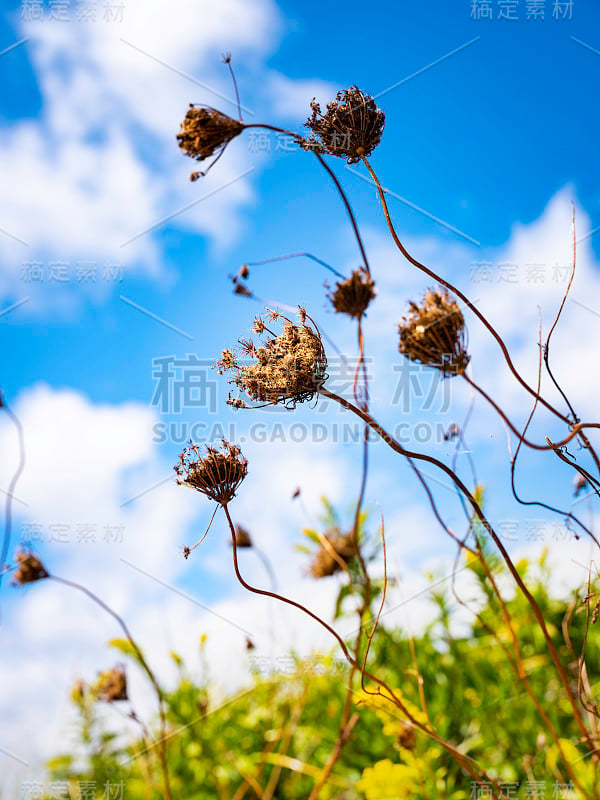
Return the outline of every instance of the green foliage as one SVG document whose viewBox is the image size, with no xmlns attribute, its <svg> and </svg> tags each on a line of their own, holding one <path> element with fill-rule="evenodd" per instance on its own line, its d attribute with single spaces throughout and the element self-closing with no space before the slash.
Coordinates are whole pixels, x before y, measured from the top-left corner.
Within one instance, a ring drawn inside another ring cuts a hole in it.
<svg viewBox="0 0 600 800">
<path fill-rule="evenodd" d="M 480 594 L 478 612 L 469 629 L 457 636 L 453 619 L 459 607 L 450 589 L 431 593 L 437 608 L 436 619 L 412 642 L 402 630 L 378 628 L 369 659 L 369 671 L 383 678 L 415 720 L 429 728 L 430 720 L 439 734 L 460 751 L 484 766 L 492 777 L 502 782 L 520 782 L 512 796 L 526 799 L 531 780 L 544 781 L 547 796 L 553 796 L 555 783 L 569 784 L 561 751 L 573 766 L 584 789 L 591 794 L 597 778 L 595 764 L 587 758 L 568 703 L 552 670 L 540 629 L 534 623 L 530 606 L 519 592 L 507 598 L 506 607 L 519 640 L 525 674 L 560 739 L 555 743 L 507 659 L 512 639 L 501 607 L 491 590 L 479 558 L 470 555 L 464 562 Z M 204 677 L 202 639 L 197 677 L 176 653 L 171 654 L 179 672 L 177 686 L 164 694 L 170 732 L 168 758 L 173 795 L 191 800 L 258 798 L 306 800 L 337 740 L 349 670 L 331 657 L 319 659 L 320 669 L 315 671 L 314 660 L 298 661 L 295 675 L 264 678 L 255 673 L 250 688 L 226 699 Z M 368 682 L 362 691 L 358 675 L 352 702 L 360 717 L 319 797 L 329 800 L 393 800 L 429 798 L 460 800 L 473 796 L 472 779 L 448 752 L 412 724 Z M 133 742 L 113 734 L 105 703 L 101 709 L 90 694 L 76 690 L 72 696 L 81 714 L 80 737 L 86 756 L 60 755 L 47 765 L 52 780 L 69 780 L 75 789 L 77 781 L 94 779 L 99 787 L 124 781 L 126 800 L 157 800 L 163 796 L 155 749 L 144 734 Z M 527 578 L 564 664 L 570 665 L 574 691 L 577 681 L 573 654 L 563 635 L 565 617 L 572 603 L 551 597 L 551 577 L 543 557 L 535 566 L 521 561 L 517 567 Z M 585 637 L 585 613 L 571 613 L 570 644 L 579 653 Z M 600 651 L 592 629 L 587 638 L 587 661 L 592 665 L 600 662 Z M 123 642 L 111 642 L 126 656 L 136 659 Z M 492 568 L 498 580 L 503 577 L 498 563 Z M 421 676 L 425 706 L 418 689 Z M 571 601 L 583 611 L 580 597 Z M 585 796 L 574 790 L 572 800 Z M 591 686 L 597 696 L 600 683 Z"/>
</svg>

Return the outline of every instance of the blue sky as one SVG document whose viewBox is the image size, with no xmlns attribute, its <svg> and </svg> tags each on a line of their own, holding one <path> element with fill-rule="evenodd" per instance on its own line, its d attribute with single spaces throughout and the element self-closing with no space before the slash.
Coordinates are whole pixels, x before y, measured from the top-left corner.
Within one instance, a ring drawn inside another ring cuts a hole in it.
<svg viewBox="0 0 600 800">
<path fill-rule="evenodd" d="M 191 569 L 176 550 L 201 532 L 212 510 L 204 499 L 164 482 L 181 446 L 178 441 L 153 442 L 156 423 L 222 422 L 247 439 L 249 426 L 336 420 L 334 409 L 276 411 L 243 418 L 224 405 L 227 387 L 220 379 L 215 414 L 195 406 L 160 417 L 154 396 L 153 358 L 193 354 L 208 361 L 246 332 L 259 305 L 232 294 L 229 278 L 245 262 L 306 250 L 347 274 L 361 263 L 340 200 L 309 153 L 277 151 L 277 138 L 238 137 L 206 179 L 189 183 L 194 164 L 177 150 L 175 136 L 188 102 L 207 103 L 233 114 L 232 88 L 220 54 L 231 49 L 247 121 L 263 121 L 300 131 L 313 94 L 323 103 L 352 83 L 376 96 L 386 115 L 386 129 L 371 162 L 392 194 L 390 208 L 399 231 L 417 257 L 447 274 L 484 307 L 515 349 L 515 358 L 531 381 L 535 381 L 538 304 L 547 332 L 565 285 L 551 276 L 570 259 L 570 200 L 577 208 L 579 273 L 554 352 L 583 417 L 593 413 L 597 379 L 587 366 L 598 331 L 600 193 L 597 148 L 600 8 L 588 2 L 563 3 L 557 20 L 553 0 L 545 2 L 545 18 L 526 19 L 532 3 L 491 2 L 492 19 L 474 19 L 472 3 L 322 4 L 239 0 L 165 3 L 124 0 L 122 18 L 102 19 L 104 2 L 96 3 L 97 21 L 77 21 L 77 3 L 65 4 L 65 20 L 51 20 L 48 2 L 41 21 L 26 19 L 31 5 L 7 2 L 0 26 L 0 320 L 3 345 L 1 391 L 24 420 L 29 465 L 16 506 L 15 542 L 28 523 L 70 526 L 71 545 L 42 540 L 40 548 L 58 569 L 84 577 L 134 618 L 143 633 L 153 628 L 134 600 L 141 597 L 158 616 L 157 659 L 162 645 L 182 637 L 174 616 L 180 598 L 123 566 L 123 558 L 209 606 L 242 614 L 220 522 Z M 444 426 L 463 417 L 470 398 L 463 388 L 420 371 L 421 387 L 403 412 L 389 403 L 399 383 L 395 323 L 428 284 L 394 251 L 365 170 L 332 162 L 359 217 L 380 294 L 365 326 L 374 379 L 373 406 L 391 428 L 401 419 Z M 348 509 L 358 482 L 359 450 L 328 440 L 317 445 L 247 442 L 251 473 L 238 512 L 263 541 L 298 594 L 310 591 L 327 614 L 332 590 L 308 584 L 292 548 L 306 519 L 288 498 L 301 483 L 312 515 L 323 492 Z M 409 472 L 379 446 L 375 446 L 368 499 L 383 503 L 399 573 L 414 581 L 420 568 L 451 552 L 419 503 Z M 325 272 L 308 259 L 251 269 L 250 286 L 259 297 L 307 307 L 339 347 L 352 357 L 355 334 L 349 322 L 332 316 L 324 301 Z M 494 520 L 528 520 L 520 510 L 507 510 L 505 432 L 478 402 L 470 433 Z M 519 421 L 530 410 L 529 397 L 517 391 L 494 346 L 473 319 L 468 319 L 474 371 Z M 567 507 L 572 501 L 571 479 L 559 463 L 524 454 L 523 488 L 534 491 L 541 473 L 552 496 Z M 33 632 L 36 649 L 61 673 L 61 651 L 73 628 L 55 622 L 63 607 L 44 589 L 52 613 Z M 126 525 L 124 548 L 74 543 L 76 525 L 120 522 Z M 3 589 L 8 638 L 37 613 L 32 591 L 22 595 Z M 184 613 L 198 631 L 216 623 L 189 603 Z M 463 512 L 445 487 L 439 500 L 457 525 Z M 70 651 L 67 682 L 92 663 Z M 450 458 L 453 450 L 438 437 L 421 444 L 440 457 Z M 531 431 L 538 441 L 558 429 L 547 418 Z M 16 457 L 14 438 L 6 422 L 0 430 L 12 459 Z M 527 271 L 534 262 L 543 266 L 544 282 L 534 285 Z M 60 285 L 48 278 L 58 263 L 70 279 Z M 96 270 L 96 282 L 77 280 L 77 269 Z M 439 389 L 429 410 L 422 407 L 432 383 Z M 487 262 L 493 277 L 483 281 L 475 263 Z M 505 264 L 516 265 L 515 282 L 503 280 Z M 10 457 L 2 467 L 3 487 L 10 481 Z M 261 581 L 260 564 L 247 563 L 251 576 Z M 35 672 L 31 691 L 43 691 L 43 679 Z M 302 629 L 307 648 L 314 644 L 310 626 Z M 499 19 L 511 6 L 519 19 Z M 106 264 L 113 265 L 113 279 L 102 278 Z M 93 656 L 109 658 L 100 641 Z M 31 279 L 35 265 L 44 280 Z M 491 436 L 501 445 L 485 447 Z"/>
</svg>

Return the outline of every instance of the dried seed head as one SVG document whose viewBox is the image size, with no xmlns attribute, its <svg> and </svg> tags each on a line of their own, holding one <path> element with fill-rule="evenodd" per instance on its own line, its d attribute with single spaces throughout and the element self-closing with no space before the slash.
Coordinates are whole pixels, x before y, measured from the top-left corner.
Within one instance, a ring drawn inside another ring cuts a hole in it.
<svg viewBox="0 0 600 800">
<path fill-rule="evenodd" d="M 355 318 L 359 319 L 372 301 L 376 294 L 374 282 L 365 270 L 361 268 L 354 271 L 349 279 L 336 283 L 335 290 L 326 295 L 332 304 L 336 313 L 343 313 Z"/>
<path fill-rule="evenodd" d="M 219 448 L 207 445 L 203 456 L 198 446 L 191 441 L 180 456 L 180 463 L 174 467 L 177 477 L 177 483 L 191 487 L 204 494 L 222 505 L 226 505 L 235 495 L 237 489 L 247 474 L 247 460 L 243 457 L 240 448 L 224 440 Z"/>
<path fill-rule="evenodd" d="M 253 331 L 258 334 L 262 334 L 265 330 L 266 327 L 264 322 L 261 317 L 257 315 L 254 320 L 252 328 Z"/>
<path fill-rule="evenodd" d="M 117 665 L 117 666 L 100 675 L 96 687 L 96 691 L 98 699 L 104 702 L 111 703 L 117 701 L 123 701 L 128 700 L 126 674 L 123 665 Z"/>
<path fill-rule="evenodd" d="M 252 293 L 247 287 L 235 280 L 234 283 L 234 294 L 241 295 L 247 297 L 253 297 Z"/>
<path fill-rule="evenodd" d="M 310 572 L 312 576 L 318 579 L 330 576 L 342 569 L 340 561 L 347 564 L 357 552 L 355 542 L 352 534 L 341 534 L 337 532 L 333 532 L 324 535 L 328 546 L 322 544 L 319 549 L 310 567 Z"/>
<path fill-rule="evenodd" d="M 336 100 L 327 104 L 327 111 L 322 115 L 320 105 L 314 98 L 310 104 L 312 114 L 304 125 L 312 132 L 307 140 L 299 139 L 298 144 L 305 149 L 347 158 L 349 164 L 358 162 L 362 156 L 368 156 L 380 142 L 385 122 L 384 112 L 378 108 L 373 97 L 360 91 L 355 85 L 337 93 Z"/>
<path fill-rule="evenodd" d="M 198 107 L 191 104 L 181 125 L 181 130 L 177 137 L 179 145 L 186 155 L 200 162 L 214 155 L 218 157 L 230 141 L 240 134 L 244 127 L 243 123 L 235 120 L 213 108 Z M 195 180 L 204 173 L 193 173 L 190 179 Z"/>
<path fill-rule="evenodd" d="M 235 539 L 237 548 L 251 548 L 253 544 L 251 537 L 248 531 L 242 526 L 238 524 L 235 528 Z"/>
<path fill-rule="evenodd" d="M 398 326 L 400 338 L 399 351 L 409 359 L 441 370 L 445 376 L 463 374 L 471 358 L 466 351 L 466 329 L 463 315 L 456 301 L 445 289 L 428 291 L 420 304 L 410 302 L 410 310 Z"/>
<path fill-rule="evenodd" d="M 416 729 L 413 723 L 403 719 L 401 730 L 397 737 L 396 744 L 401 749 L 405 749 L 410 751 L 414 750 L 416 743 Z"/>
<path fill-rule="evenodd" d="M 308 324 L 302 323 L 298 325 L 283 317 L 283 329 L 280 335 L 271 334 L 263 344 L 252 353 L 253 363 L 247 364 L 232 363 L 229 367 L 224 364 L 222 358 L 220 363 L 221 369 L 233 371 L 234 375 L 230 382 L 246 393 L 253 401 L 272 404 L 284 403 L 293 408 L 297 403 L 312 399 L 326 380 L 327 359 L 319 332 Z M 271 319 L 278 319 L 283 316 L 278 312 L 272 311 L 267 313 Z M 261 327 L 262 321 L 257 323 L 258 317 L 254 324 L 254 331 Z"/>
<path fill-rule="evenodd" d="M 239 274 L 242 279 L 248 279 L 248 278 L 250 274 L 249 266 L 247 264 L 243 264 L 240 270 Z"/>
<path fill-rule="evenodd" d="M 222 353 L 220 359 L 216 362 L 216 366 L 218 374 L 221 375 L 225 371 L 237 368 L 237 361 L 232 351 L 226 348 Z"/>
<path fill-rule="evenodd" d="M 49 574 L 41 562 L 35 554 L 30 551 L 21 550 L 16 553 L 15 557 L 18 564 L 18 568 L 14 573 L 12 581 L 13 585 L 22 585 L 35 582 L 42 579 L 49 577 Z"/>
<path fill-rule="evenodd" d="M 246 641 L 245 645 L 247 651 L 251 651 L 255 649 L 255 646 L 252 640 L 248 637 L 246 637 Z"/>
</svg>

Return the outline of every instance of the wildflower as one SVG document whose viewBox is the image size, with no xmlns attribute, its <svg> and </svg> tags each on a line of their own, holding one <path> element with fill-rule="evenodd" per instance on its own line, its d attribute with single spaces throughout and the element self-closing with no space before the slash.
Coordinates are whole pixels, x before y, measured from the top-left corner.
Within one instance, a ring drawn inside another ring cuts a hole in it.
<svg viewBox="0 0 600 800">
<path fill-rule="evenodd" d="M 232 371 L 234 375 L 230 382 L 246 393 L 253 400 L 271 404 L 285 403 L 292 407 L 297 403 L 312 399 L 326 380 L 327 359 L 319 332 L 304 321 L 296 325 L 277 311 L 268 311 L 268 317 L 272 322 L 283 318 L 282 333 L 277 335 L 269 331 L 269 337 L 250 354 L 254 360 L 251 364 L 240 364 L 230 358 L 228 350 L 224 352 L 218 364 L 220 369 Z M 254 330 L 268 330 L 258 317 L 254 323 Z"/>
<path fill-rule="evenodd" d="M 96 692 L 98 697 L 101 701 L 109 703 L 128 700 L 126 674 L 123 666 L 117 664 L 117 666 L 100 675 L 96 687 Z"/>
<path fill-rule="evenodd" d="M 404 317 L 398 326 L 400 336 L 399 351 L 409 359 L 441 370 L 445 376 L 460 374 L 464 372 L 470 360 L 465 344 L 466 332 L 464 318 L 455 299 L 445 290 L 431 290 L 426 293 L 420 305 L 411 301 L 409 314 Z"/>
<path fill-rule="evenodd" d="M 241 133 L 244 128 L 243 123 L 235 120 L 213 108 L 199 107 L 191 104 L 181 125 L 181 130 L 177 137 L 179 145 L 186 155 L 200 162 L 214 155 L 218 158 L 222 153 L 229 142 Z M 191 174 L 191 179 L 195 180 L 206 173 L 199 172 Z"/>
<path fill-rule="evenodd" d="M 347 564 L 357 552 L 355 542 L 352 534 L 327 533 L 324 537 L 326 543 L 321 545 L 310 567 L 310 571 L 313 576 L 318 579 L 330 576 L 342 569 L 342 563 Z"/>
<path fill-rule="evenodd" d="M 253 545 L 251 537 L 248 531 L 244 527 L 240 525 L 236 525 L 235 530 L 235 540 L 237 548 L 251 548 Z"/>
<path fill-rule="evenodd" d="M 21 550 L 17 552 L 15 557 L 18 564 L 18 568 L 14 574 L 12 582 L 15 585 L 22 585 L 35 582 L 42 579 L 49 577 L 49 574 L 41 562 L 35 554 L 30 551 Z"/>
<path fill-rule="evenodd" d="M 224 440 L 219 448 L 207 445 L 203 456 L 198 446 L 190 441 L 189 446 L 185 448 L 180 457 L 180 463 L 174 467 L 177 477 L 177 483 L 197 490 L 224 506 L 234 497 L 237 489 L 247 474 L 247 461 L 243 456 L 239 447 Z"/>
<path fill-rule="evenodd" d="M 349 279 L 336 283 L 335 290 L 326 295 L 332 304 L 336 313 L 344 313 L 359 320 L 375 296 L 375 284 L 366 271 L 361 268 L 354 271 Z"/>
<path fill-rule="evenodd" d="M 299 145 L 305 149 L 347 158 L 349 164 L 358 162 L 361 157 L 370 155 L 380 141 L 385 121 L 384 112 L 377 106 L 373 97 L 360 91 L 356 86 L 352 86 L 337 93 L 335 100 L 327 104 L 327 111 L 323 115 L 319 104 L 314 98 L 310 105 L 313 114 L 304 125 L 311 130 L 311 136 L 307 139 L 298 139 Z"/>
</svg>

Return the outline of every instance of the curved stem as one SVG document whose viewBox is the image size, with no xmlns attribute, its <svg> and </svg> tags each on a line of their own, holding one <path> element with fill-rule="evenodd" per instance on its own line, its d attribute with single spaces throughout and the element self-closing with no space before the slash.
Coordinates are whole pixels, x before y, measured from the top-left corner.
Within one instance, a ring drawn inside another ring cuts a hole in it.
<svg viewBox="0 0 600 800">
<path fill-rule="evenodd" d="M 365 670 L 363 674 L 378 686 L 378 693 L 385 697 L 391 702 L 419 729 L 430 737 L 451 754 L 481 786 L 492 785 L 498 793 L 497 797 L 503 800 L 508 800 L 498 783 L 484 772 L 470 757 L 463 754 L 456 748 L 440 736 L 433 730 L 414 718 L 408 709 L 383 680 L 373 675 Z M 273 592 L 255 587 L 247 583 L 240 573 L 237 557 L 237 547 L 235 537 L 235 529 L 226 503 L 223 507 L 232 536 L 232 549 L 235 574 L 241 585 L 247 590 L 255 594 L 269 597 L 296 608 L 311 617 L 329 632 L 336 640 L 350 665 L 360 671 L 361 666 L 349 651 L 347 645 L 338 633 L 325 621 L 300 603 Z M 381 693 L 382 688 L 386 694 Z"/>
<path fill-rule="evenodd" d="M 388 227 L 395 244 L 407 260 L 416 267 L 448 289 L 461 299 L 493 336 L 499 345 L 510 370 L 521 386 L 533 396 L 537 396 L 541 404 L 564 422 L 571 424 L 569 418 L 562 414 L 543 398 L 536 394 L 535 390 L 522 378 L 513 363 L 507 348 L 501 336 L 487 319 L 467 297 L 456 287 L 414 258 L 406 249 L 397 235 L 390 216 L 385 196 L 385 191 L 382 187 L 376 174 L 367 159 L 363 155 L 362 159 L 376 187 Z"/>
<path fill-rule="evenodd" d="M 0 406 L 10 418 L 16 428 L 19 442 L 19 462 L 8 487 L 5 508 L 5 520 L 2 547 L 0 553 L 0 584 L 3 575 L 10 545 L 12 522 L 12 503 L 16 486 L 19 479 L 24 469 L 26 461 L 23 429 L 19 419 L 6 403 L 0 393 Z"/>
<path fill-rule="evenodd" d="M 571 432 L 562 441 L 548 445 L 538 445 L 524 438 L 524 434 L 520 433 L 500 407 L 489 395 L 464 372 L 462 374 L 463 379 L 489 403 L 499 415 L 514 434 L 527 446 L 534 450 L 543 451 L 552 450 L 558 447 L 562 447 L 579 434 L 582 429 L 587 428 L 600 428 L 600 423 L 578 423 L 572 426 Z"/>
<path fill-rule="evenodd" d="M 542 632 L 558 674 L 569 701 L 572 707 L 575 719 L 583 737 L 592 752 L 594 747 L 582 718 L 580 710 L 571 692 L 567 675 L 547 627 L 542 613 L 535 599 L 525 584 L 510 557 L 502 542 L 487 519 L 475 498 L 459 477 L 445 464 L 432 456 L 407 450 L 378 423 L 369 414 L 338 395 L 322 387 L 319 391 L 324 396 L 336 402 L 354 413 L 370 426 L 390 447 L 401 455 L 428 462 L 436 466 L 448 475 L 469 502 L 483 526 L 495 543 L 516 583 L 531 607 Z"/>
<path fill-rule="evenodd" d="M 51 574 L 47 577 L 53 580 L 83 593 L 116 620 L 123 631 L 129 643 L 135 652 L 138 660 L 151 682 L 158 700 L 161 735 L 158 745 L 159 758 L 163 774 L 165 796 L 166 800 L 171 800 L 170 784 L 166 754 L 166 717 L 161 689 L 153 672 L 139 647 L 133 638 L 124 620 L 111 608 L 96 595 L 84 586 L 70 580 Z"/>
<path fill-rule="evenodd" d="M 574 422 L 578 422 L 579 418 L 567 396 L 556 379 L 550 367 L 549 359 L 550 349 L 550 341 L 553 333 L 557 325 L 565 304 L 575 276 L 577 251 L 576 240 L 575 215 L 575 207 L 572 202 L 572 222 L 571 220 L 573 246 L 572 247 L 572 268 L 568 283 L 560 305 L 553 323 L 549 331 L 544 348 L 544 363 L 549 376 L 565 402 L 572 416 Z M 600 460 L 591 444 L 585 435 L 581 433 L 580 438 L 585 448 L 589 450 L 599 472 L 600 472 Z"/>
<path fill-rule="evenodd" d="M 367 274 L 370 276 L 370 268 L 366 252 L 359 230 L 355 216 L 349 201 L 343 189 L 339 180 L 331 168 L 320 153 L 312 151 L 332 180 L 344 204 L 349 217 Z M 299 135 L 293 132 L 279 127 L 264 123 L 245 124 L 244 129 L 255 128 L 261 128 L 274 131 L 289 136 L 298 142 Z"/>
<path fill-rule="evenodd" d="M 590 528 L 586 527 L 571 511 L 567 512 L 542 501 L 534 500 L 527 501 L 522 499 L 518 493 L 516 487 L 516 477 L 515 475 L 517 459 L 523 442 L 523 438 L 532 420 L 536 410 L 538 401 L 535 397 L 533 405 L 518 442 L 514 455 L 513 457 L 511 452 L 511 491 L 516 501 L 520 504 L 526 506 L 536 505 L 552 512 L 573 520 L 594 542 L 600 548 L 600 543 Z M 538 395 L 541 384 L 542 351 L 541 342 L 541 323 L 540 321 L 539 332 L 539 336 L 540 356 L 538 366 L 538 377 L 537 379 Z M 510 451 L 510 439 L 509 441 L 509 453 Z"/>
</svg>

